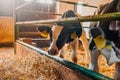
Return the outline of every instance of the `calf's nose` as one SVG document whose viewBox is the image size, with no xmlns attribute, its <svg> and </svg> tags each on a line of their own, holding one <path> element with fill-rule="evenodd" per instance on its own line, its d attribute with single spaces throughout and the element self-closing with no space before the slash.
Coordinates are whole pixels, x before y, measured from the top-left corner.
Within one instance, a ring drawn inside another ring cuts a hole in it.
<svg viewBox="0 0 120 80">
<path fill-rule="evenodd" d="M 58 54 L 57 50 L 53 49 L 49 49 L 51 50 L 48 50 L 48 54 L 53 55 L 57 55 Z"/>
</svg>

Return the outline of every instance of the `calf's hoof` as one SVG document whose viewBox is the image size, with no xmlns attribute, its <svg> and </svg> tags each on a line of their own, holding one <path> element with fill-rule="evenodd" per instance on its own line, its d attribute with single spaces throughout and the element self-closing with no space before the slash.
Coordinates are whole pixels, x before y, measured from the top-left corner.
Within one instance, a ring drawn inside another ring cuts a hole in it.
<svg viewBox="0 0 120 80">
<path fill-rule="evenodd" d="M 77 63 L 77 58 L 75 58 L 77 57 L 73 58 L 73 62 L 76 63 Z"/>
</svg>

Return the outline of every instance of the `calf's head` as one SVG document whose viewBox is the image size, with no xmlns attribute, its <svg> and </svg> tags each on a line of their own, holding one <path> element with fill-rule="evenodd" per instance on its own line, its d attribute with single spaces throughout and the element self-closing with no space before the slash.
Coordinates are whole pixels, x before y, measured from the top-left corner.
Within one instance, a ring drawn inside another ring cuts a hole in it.
<svg viewBox="0 0 120 80">
<path fill-rule="evenodd" d="M 118 49 L 113 42 L 114 41 L 110 41 L 108 40 L 104 37 L 104 33 L 100 28 L 94 27 L 96 28 L 92 28 L 90 29 L 90 33 L 92 41 L 90 43 L 90 47 L 89 45 L 91 52 L 92 52 L 96 50 L 99 50 L 101 53 L 102 54 L 106 57 L 108 65 L 112 65 L 113 63 L 120 62 L 119 56 L 118 53 L 119 50 Z M 95 53 L 93 54 L 98 54 L 96 53 Z"/>
<path fill-rule="evenodd" d="M 48 50 L 48 53 L 51 55 L 57 55 L 62 47 L 66 44 L 64 43 L 68 43 L 74 40 L 75 38 L 80 37 L 81 33 L 82 33 L 82 29 L 80 23 L 79 22 L 65 23 L 61 23 L 60 22 L 56 23 L 56 24 L 52 26 L 51 30 L 48 29 L 47 32 L 49 32 L 50 38 L 50 46 Z M 76 17 L 75 13 L 71 10 L 70 10 L 66 12 L 65 12 L 62 17 L 62 18 L 75 17 Z M 38 30 L 41 31 L 41 27 L 39 27 Z"/>
</svg>

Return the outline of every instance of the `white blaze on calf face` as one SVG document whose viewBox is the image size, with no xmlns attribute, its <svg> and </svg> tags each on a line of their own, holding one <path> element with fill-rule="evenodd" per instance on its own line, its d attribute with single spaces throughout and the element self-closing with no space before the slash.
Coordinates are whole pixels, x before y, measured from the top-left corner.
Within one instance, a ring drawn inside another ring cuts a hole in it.
<svg viewBox="0 0 120 80">
<path fill-rule="evenodd" d="M 58 37 L 60 34 L 63 28 L 63 26 L 54 25 L 52 28 L 52 40 L 51 44 L 49 48 L 49 51 L 53 50 L 57 51 L 57 55 L 58 53 L 58 49 L 56 45 L 56 44 Z"/>
</svg>

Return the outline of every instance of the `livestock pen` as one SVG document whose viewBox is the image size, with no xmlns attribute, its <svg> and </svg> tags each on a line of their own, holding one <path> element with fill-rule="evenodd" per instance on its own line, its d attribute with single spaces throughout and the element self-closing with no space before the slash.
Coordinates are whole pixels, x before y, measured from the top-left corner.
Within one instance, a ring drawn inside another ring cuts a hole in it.
<svg viewBox="0 0 120 80">
<path fill-rule="evenodd" d="M 75 18 L 66 18 L 66 19 L 51 19 L 51 20 L 40 20 L 40 21 L 26 21 L 26 22 L 18 22 L 16 23 L 16 27 L 17 27 L 17 25 L 35 25 L 35 24 L 39 24 L 40 25 L 40 24 L 49 24 L 52 25 L 53 23 L 55 23 L 55 22 L 63 22 L 63 23 L 74 22 L 75 21 L 85 22 L 85 21 L 100 21 L 100 20 L 110 20 L 111 19 L 111 20 L 118 20 L 120 18 L 120 15 L 119 15 L 120 14 L 118 11 L 117 13 L 104 14 L 104 15 L 94 15 L 94 16 L 81 16 L 81 17 L 75 17 Z M 94 73 L 94 72 L 91 73 L 91 71 L 72 63 L 64 60 L 57 57 L 53 57 L 48 55 L 51 60 L 51 58 L 54 59 L 56 61 L 57 58 L 57 62 L 60 64 L 62 63 L 62 65 L 66 66 L 66 67 L 68 67 L 74 71 L 75 70 L 75 71 L 78 70 L 78 72 L 82 72 L 83 75 L 85 75 L 85 78 L 86 76 L 89 76 L 89 78 L 91 78 L 91 76 L 92 76 L 92 79 L 100 79 L 100 78 L 98 78 L 98 76 L 93 75 L 92 73 Z M 75 66 L 78 67 L 78 69 L 75 69 Z M 84 71 L 88 71 L 88 72 L 84 72 Z M 78 79 L 80 79 L 80 75 Z M 16 33 L 16 35 L 19 35 Z M 98 74 L 98 73 L 95 73 L 95 74 Z M 101 79 L 104 80 L 104 78 L 103 79 L 102 78 Z M 17 29 L 16 31 L 19 30 Z M 38 50 L 40 50 L 39 48 Z M 77 73 L 76 71 L 75 73 Z M 80 71 L 83 70 L 83 71 Z M 87 73 L 90 72 L 90 73 Z M 89 74 L 92 74 L 92 75 Z M 17 36 L 16 37 L 17 38 Z M 47 53 L 46 54 L 47 55 Z M 17 50 L 16 51 L 17 51 Z M 23 50 L 24 51 L 24 50 Z M 43 53 L 44 53 L 44 52 Z M 85 70 L 84 69 L 85 69 Z M 79 74 L 79 73 L 78 73 Z M 81 73 L 80 73 L 81 74 Z M 94 76 L 94 77 L 93 76 Z M 101 76 L 102 77 L 102 76 Z M 97 77 L 97 78 L 96 77 Z M 66 78 L 67 79 L 67 78 Z M 69 78 L 68 78 L 69 79 Z M 74 80 L 74 79 L 73 80 Z"/>
<path fill-rule="evenodd" d="M 15 31 L 15 33 L 14 48 L 13 48 L 9 50 L 13 53 L 8 55 L 7 56 L 7 57 L 1 54 L 1 58 L 0 59 L 4 61 L 0 61 L 0 63 L 4 64 L 5 65 L 0 65 L 2 67 L 8 68 L 7 69 L 2 69 L 0 73 L 1 75 L 0 74 L 1 79 L 7 79 L 30 80 L 112 80 L 112 79 L 99 73 L 95 72 L 85 68 L 86 67 L 79 66 L 82 64 L 75 64 L 67 60 L 54 56 L 48 55 L 48 53 L 42 48 L 44 45 L 44 47 L 48 47 L 49 45 L 49 40 L 39 39 L 40 40 L 26 38 L 26 35 L 24 35 L 25 39 L 23 38 L 18 38 L 23 34 L 19 32 L 19 28 L 22 26 L 30 26 L 26 28 L 32 27 L 36 25 L 50 25 L 50 26 L 57 22 L 68 23 L 77 21 L 80 22 L 96 21 L 107 20 L 119 20 L 120 18 L 120 12 L 116 12 L 118 13 L 113 13 L 101 15 L 85 16 L 71 18 L 59 19 L 42 20 L 34 21 L 26 21 L 16 22 L 14 27 Z M 25 32 L 27 33 L 22 33 L 33 37 L 40 37 L 40 35 L 38 32 L 34 33 L 29 33 Z M 39 46 L 42 46 L 42 47 L 38 47 L 36 46 L 38 46 L 35 42 L 39 43 Z M 4 51 L 4 47 L 0 49 L 1 52 Z M 51 15 L 61 15 L 59 14 L 52 14 L 51 12 Z M 19 7 L 15 9 L 19 9 L 21 7 Z M 6 67 L 5 64 L 8 64 Z M 32 12 L 34 11 L 30 11 L 28 12 Z M 29 3 L 24 4 L 25 5 Z M 48 14 L 47 12 L 46 14 Z M 12 59 L 11 57 L 12 55 Z M 4 52 L 3 53 L 4 55 Z"/>
</svg>

